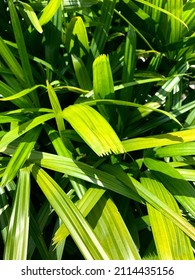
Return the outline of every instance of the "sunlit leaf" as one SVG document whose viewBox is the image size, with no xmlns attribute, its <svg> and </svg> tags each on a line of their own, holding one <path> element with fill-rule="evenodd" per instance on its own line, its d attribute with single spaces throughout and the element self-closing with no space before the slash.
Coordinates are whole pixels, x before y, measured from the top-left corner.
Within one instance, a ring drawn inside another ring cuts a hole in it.
<svg viewBox="0 0 195 280">
<path fill-rule="evenodd" d="M 149 204 L 147 204 L 148 212 L 152 230 L 154 237 L 155 243 L 159 257 L 163 260 L 168 259 L 166 260 L 171 260 L 194 259 L 192 248 L 189 238 L 171 221 L 164 216 L 158 211 Z M 147 172 L 147 177 L 142 177 L 141 181 L 144 186 L 158 197 L 163 201 L 168 204 L 170 208 L 171 208 L 181 216 L 180 210 L 176 202 L 173 197 L 166 189 L 161 183 L 156 180 Z"/>
<path fill-rule="evenodd" d="M 94 109 L 86 105 L 80 104 L 76 104 L 63 109 L 63 116 L 72 126 L 83 139 L 97 154 L 101 156 L 109 154 L 112 152 L 115 153 L 123 153 L 124 149 L 118 137 L 112 128 L 104 118 Z"/>
<path fill-rule="evenodd" d="M 74 204 L 68 197 L 54 180 L 44 171 L 35 164 L 32 168 L 32 172 L 35 179 L 52 206 L 67 227 L 72 237 L 85 258 L 88 259 L 103 259 L 108 260 L 109 258 L 104 250 L 100 244 L 96 236 L 91 228 L 78 209 Z"/>
<path fill-rule="evenodd" d="M 176 132 L 172 132 L 165 134 L 156 135 L 131 139 L 122 141 L 124 147 L 126 151 L 132 151 L 150 148 L 164 146 L 178 144 L 183 143 L 190 142 L 195 140 L 195 129 L 188 129 L 190 130 L 185 130 Z"/>
<path fill-rule="evenodd" d="M 85 55 L 89 52 L 89 46 L 88 37 L 87 33 L 86 28 L 83 21 L 81 17 L 77 16 L 72 18 L 68 26 L 66 40 L 66 45 L 68 52 L 74 54 L 80 58 Z"/>
<path fill-rule="evenodd" d="M 15 152 L 9 162 L 3 175 L 2 179 L 0 183 L 0 187 L 5 185 L 15 177 L 17 173 L 23 165 L 29 156 L 31 151 L 33 148 L 36 142 L 41 130 L 41 127 L 37 127 L 31 131 L 27 133 L 26 133 Z"/>
<path fill-rule="evenodd" d="M 37 16 L 32 7 L 26 3 L 25 3 L 21 1 L 17 1 L 23 6 L 24 10 L 27 14 L 32 24 L 39 33 L 42 33 L 43 31 L 43 30 L 40 24 Z"/>
<path fill-rule="evenodd" d="M 182 177 L 177 170 L 176 170 L 167 163 L 156 160 L 149 158 L 145 158 L 144 162 L 145 162 L 146 166 L 150 169 L 156 178 L 163 183 L 170 192 L 189 213 L 194 217 L 195 217 L 195 190 L 191 184 Z"/>
<path fill-rule="evenodd" d="M 55 14 L 60 6 L 62 1 L 60 0 L 50 0 L 46 7 L 44 8 L 40 18 L 39 17 L 39 22 L 41 26 L 42 26 L 49 22 L 51 19 Z"/>
<path fill-rule="evenodd" d="M 4 259 L 13 260 L 26 260 L 27 258 L 28 241 L 29 231 L 29 215 L 30 193 L 30 169 L 26 167 L 20 170 L 19 178 L 16 191 L 16 195 L 15 197 L 9 224 L 4 255 Z"/>
</svg>

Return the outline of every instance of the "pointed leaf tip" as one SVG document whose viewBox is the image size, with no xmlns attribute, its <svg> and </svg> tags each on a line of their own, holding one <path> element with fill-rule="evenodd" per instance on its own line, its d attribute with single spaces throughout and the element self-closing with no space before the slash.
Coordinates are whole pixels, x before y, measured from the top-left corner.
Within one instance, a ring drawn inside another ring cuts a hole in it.
<svg viewBox="0 0 195 280">
<path fill-rule="evenodd" d="M 83 139 L 94 151 L 94 152 L 100 156 L 108 155 L 112 153 L 112 152 L 116 154 L 123 153 L 125 152 L 124 148 L 120 140 L 115 132 L 108 122 L 103 118 L 103 116 L 94 109 L 87 105 L 81 104 L 76 104 L 68 107 L 63 110 L 63 116 L 72 126 L 75 130 Z"/>
</svg>

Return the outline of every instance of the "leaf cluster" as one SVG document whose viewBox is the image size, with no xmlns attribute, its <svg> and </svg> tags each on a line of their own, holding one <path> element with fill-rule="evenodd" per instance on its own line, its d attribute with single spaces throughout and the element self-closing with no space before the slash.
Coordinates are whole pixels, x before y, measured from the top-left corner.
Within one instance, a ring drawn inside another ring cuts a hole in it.
<svg viewBox="0 0 195 280">
<path fill-rule="evenodd" d="M 99 0 L 74 0 L 26 1 L 0 0 L 0 227 L 1 235 L 0 240 L 1 258 L 11 260 L 34 259 L 47 259 L 128 260 L 151 259 L 194 260 L 195 222 L 195 124 L 194 69 L 195 62 L 194 47 L 195 34 L 194 0 Z"/>
</svg>

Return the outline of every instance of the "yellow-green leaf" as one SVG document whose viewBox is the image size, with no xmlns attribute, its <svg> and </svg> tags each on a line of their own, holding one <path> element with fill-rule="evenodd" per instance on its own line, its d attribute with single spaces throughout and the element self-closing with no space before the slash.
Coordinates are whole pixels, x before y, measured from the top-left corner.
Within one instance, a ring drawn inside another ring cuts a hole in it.
<svg viewBox="0 0 195 280">
<path fill-rule="evenodd" d="M 21 1 L 18 2 L 21 3 L 23 6 L 24 10 L 27 14 L 32 24 L 39 33 L 42 33 L 43 31 L 43 30 L 38 19 L 36 14 L 31 6 L 26 3 L 25 3 Z"/>
<path fill-rule="evenodd" d="M 174 132 L 172 132 L 164 134 L 155 135 L 143 137 L 136 138 L 125 140 L 122 142 L 124 147 L 126 151 L 132 151 L 145 149 L 150 148 L 159 147 L 176 144 L 187 142 L 195 141 L 195 129 L 191 129 L 187 130 L 180 131 Z"/>
<path fill-rule="evenodd" d="M 125 151 L 122 145 L 120 140 L 113 129 L 105 119 L 94 109 L 89 106 L 81 104 L 76 104 L 68 107 L 63 110 L 63 116 L 72 126 L 76 131 L 91 148 L 100 156 L 106 155 L 112 153 L 112 152 L 117 154 L 120 153 L 124 153 Z"/>
<path fill-rule="evenodd" d="M 66 40 L 66 47 L 69 53 L 76 54 L 76 55 L 81 58 L 81 57 L 89 52 L 89 45 L 87 33 L 86 28 L 83 21 L 81 17 L 77 16 L 78 17 L 73 17 L 70 22 L 67 29 Z"/>
<path fill-rule="evenodd" d="M 15 197 L 9 224 L 5 249 L 4 255 L 4 259 L 11 260 L 26 260 L 27 258 L 28 241 L 29 235 L 29 213 L 30 191 L 30 171 L 28 167 L 26 167 L 20 170 L 19 178 L 17 186 L 16 195 Z"/>
<path fill-rule="evenodd" d="M 194 259 L 192 248 L 190 240 L 180 228 L 179 228 L 170 220 L 148 203 L 147 204 L 148 212 L 155 243 L 159 258 L 163 260 L 167 259 L 168 260 L 189 260 Z M 174 210 L 178 215 L 182 215 L 181 214 L 180 210 L 174 198 L 162 184 L 156 180 L 147 172 L 147 177 L 142 177 L 141 182 L 145 188 L 146 188 L 164 202 L 168 204 L 170 208 Z"/>
<path fill-rule="evenodd" d="M 50 1 L 47 6 L 43 9 L 43 12 L 39 20 L 39 22 L 41 26 L 49 22 L 55 14 L 60 6 L 62 1 L 63 0 L 50 0 Z"/>
<path fill-rule="evenodd" d="M 73 239 L 83 255 L 88 260 L 93 259 L 98 260 L 108 260 L 109 258 L 105 251 L 99 242 L 97 237 L 88 223 L 84 218 L 81 213 L 64 191 L 61 188 L 48 174 L 37 165 L 33 165 L 32 169 L 32 173 L 34 177 L 44 194 L 47 198 L 49 202 L 67 227 Z"/>
</svg>

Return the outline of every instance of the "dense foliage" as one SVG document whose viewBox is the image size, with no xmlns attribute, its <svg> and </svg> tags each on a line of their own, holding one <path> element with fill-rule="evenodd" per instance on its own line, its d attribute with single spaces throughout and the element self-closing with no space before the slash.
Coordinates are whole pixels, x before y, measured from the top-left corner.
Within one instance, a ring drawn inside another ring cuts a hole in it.
<svg viewBox="0 0 195 280">
<path fill-rule="evenodd" d="M 195 96 L 194 90 L 195 80 L 195 19 L 194 14 L 195 0 L 62 0 L 30 0 L 24 1 L 0 0 L 0 194 L 0 259 L 105 259 L 133 260 L 146 259 L 194 259 L 195 237 Z"/>
</svg>

